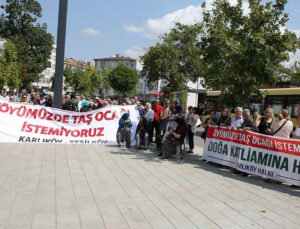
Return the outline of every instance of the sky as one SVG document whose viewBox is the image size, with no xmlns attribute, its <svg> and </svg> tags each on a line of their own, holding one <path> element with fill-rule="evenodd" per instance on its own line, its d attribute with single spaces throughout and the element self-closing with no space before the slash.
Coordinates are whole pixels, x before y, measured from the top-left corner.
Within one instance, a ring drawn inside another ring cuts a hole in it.
<svg viewBox="0 0 300 229">
<path fill-rule="evenodd" d="M 97 58 L 109 57 L 118 54 L 128 56 L 133 58 L 137 58 L 144 53 L 146 48 L 158 42 L 160 34 L 166 32 L 178 21 L 185 24 L 191 24 L 201 20 L 201 15 L 202 11 L 200 5 L 205 0 L 69 0 L 68 11 L 66 46 L 66 58 L 70 57 L 94 63 L 92 59 Z M 39 0 L 43 8 L 42 17 L 39 21 L 47 23 L 49 32 L 55 37 L 57 33 L 58 10 L 59 0 Z M 286 25 L 287 28 L 296 32 L 300 36 L 300 0 L 288 0 L 285 11 L 289 13 L 290 19 Z M 206 0 L 208 7 L 213 0 Z M 247 10 L 247 0 L 244 5 Z M 234 4 L 235 0 L 228 0 Z"/>
</svg>

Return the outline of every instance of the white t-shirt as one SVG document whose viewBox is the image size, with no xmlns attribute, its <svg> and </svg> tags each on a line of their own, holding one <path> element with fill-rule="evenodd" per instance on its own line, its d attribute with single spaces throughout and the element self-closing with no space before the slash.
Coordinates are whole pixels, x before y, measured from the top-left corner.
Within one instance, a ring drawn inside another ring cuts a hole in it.
<svg viewBox="0 0 300 229">
<path fill-rule="evenodd" d="M 273 133 L 276 132 L 285 122 L 285 125 L 275 134 L 273 135 L 277 137 L 290 138 L 290 135 L 293 131 L 293 124 L 289 119 L 286 123 L 286 119 L 283 119 L 279 121 L 280 120 L 276 119 L 272 122 L 271 129 Z"/>
</svg>

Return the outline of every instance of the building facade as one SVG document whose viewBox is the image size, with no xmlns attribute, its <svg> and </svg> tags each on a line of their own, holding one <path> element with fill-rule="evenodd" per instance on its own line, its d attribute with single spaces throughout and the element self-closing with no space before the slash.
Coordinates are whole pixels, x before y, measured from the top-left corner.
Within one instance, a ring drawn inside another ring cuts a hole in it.
<svg viewBox="0 0 300 229">
<path fill-rule="evenodd" d="M 116 67 L 117 67 L 118 64 L 121 63 L 126 66 L 133 69 L 137 70 L 137 60 L 133 59 L 129 57 L 119 56 L 121 55 L 117 54 L 114 56 L 106 58 L 102 58 L 94 59 L 95 63 L 95 67 L 97 70 L 101 70 L 106 68 L 108 69 L 112 69 Z"/>
<path fill-rule="evenodd" d="M 49 67 L 43 71 L 40 75 L 40 80 L 37 82 L 32 83 L 34 90 L 38 90 L 44 92 L 42 93 L 47 93 L 52 89 L 53 79 L 55 75 L 56 55 L 56 44 L 54 44 L 53 47 L 49 60 L 50 64 L 50 67 Z M 77 69 L 85 70 L 84 69 L 91 63 L 80 60 L 78 60 L 78 61 L 72 58 L 66 58 L 64 62 L 64 68 L 68 67 L 72 69 L 72 70 Z M 63 81 L 63 88 L 68 91 L 73 91 L 65 85 L 64 80 Z"/>
<path fill-rule="evenodd" d="M 73 70 L 74 70 L 78 69 L 83 70 L 88 66 L 91 64 L 88 62 L 87 62 L 80 60 L 76 60 L 72 58 L 67 58 L 64 62 L 64 68 L 68 68 L 67 67 Z"/>
<path fill-rule="evenodd" d="M 95 66 L 96 70 L 100 70 L 100 71 L 104 69 L 112 69 L 118 66 L 118 64 L 122 63 L 124 65 L 137 71 L 137 73 L 139 76 L 139 82 L 137 85 L 137 91 L 139 90 L 139 86 L 142 87 L 143 87 L 144 79 L 141 79 L 140 75 L 141 75 L 142 66 L 141 65 L 136 59 L 133 59 L 129 57 L 122 56 L 118 54 L 115 55 L 111 57 L 94 59 L 95 63 Z M 107 91 L 103 89 L 99 89 L 99 94 L 106 93 L 110 95 L 115 95 L 115 93 L 113 89 L 111 89 L 108 91 Z"/>
<path fill-rule="evenodd" d="M 40 90 L 45 93 L 48 93 L 52 86 L 52 78 L 53 78 L 55 74 L 56 56 L 56 44 L 53 44 L 53 48 L 51 54 L 49 58 L 50 66 L 47 68 L 41 73 L 40 74 L 40 78 L 38 82 L 36 82 L 32 83 L 33 88 L 36 90 Z"/>
</svg>

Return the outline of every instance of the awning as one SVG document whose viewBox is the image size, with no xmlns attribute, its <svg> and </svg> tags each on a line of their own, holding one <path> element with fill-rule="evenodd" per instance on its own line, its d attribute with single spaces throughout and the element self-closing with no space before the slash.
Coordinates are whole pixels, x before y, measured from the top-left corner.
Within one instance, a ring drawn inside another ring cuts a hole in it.
<svg viewBox="0 0 300 229">
<path fill-rule="evenodd" d="M 148 94 L 151 96 L 162 96 L 165 94 L 162 92 L 152 92 Z"/>
</svg>

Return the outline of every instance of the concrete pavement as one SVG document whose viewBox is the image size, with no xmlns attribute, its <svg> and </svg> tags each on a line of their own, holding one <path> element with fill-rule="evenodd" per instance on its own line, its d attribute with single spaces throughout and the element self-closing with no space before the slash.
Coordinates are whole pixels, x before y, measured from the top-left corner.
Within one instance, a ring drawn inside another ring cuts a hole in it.
<svg viewBox="0 0 300 229">
<path fill-rule="evenodd" d="M 41 145 L 1 144 L 0 151 L 0 229 L 81 229 L 156 228 L 160 229 L 175 228 L 188 229 L 192 228 L 215 229 L 220 228 L 227 229 L 244 228 L 263 229 L 275 228 L 300 229 L 300 190 L 287 185 L 281 185 L 274 183 L 267 183 L 256 177 L 243 177 L 234 174 L 228 169 L 201 162 L 202 139 L 197 138 L 196 155 L 187 155 L 183 161 L 157 159 L 155 151 L 128 151 L 114 147 L 81 145 Z"/>
</svg>

